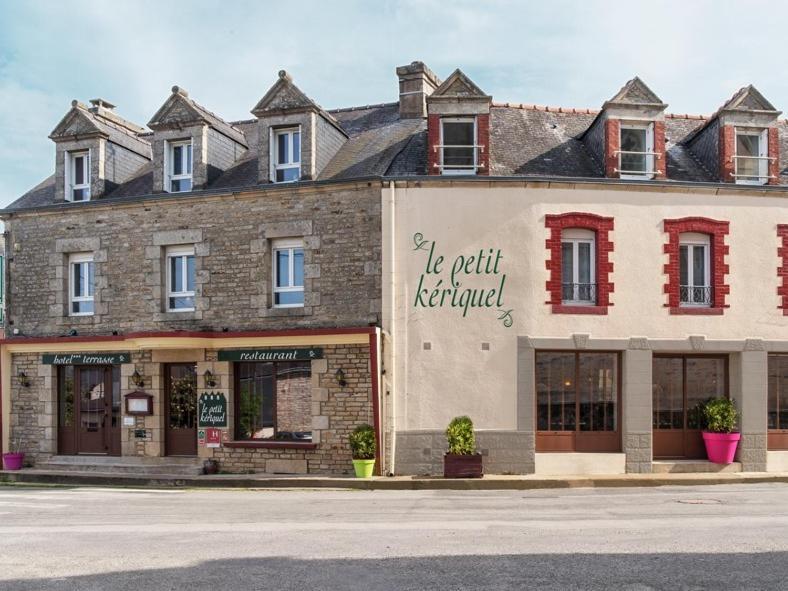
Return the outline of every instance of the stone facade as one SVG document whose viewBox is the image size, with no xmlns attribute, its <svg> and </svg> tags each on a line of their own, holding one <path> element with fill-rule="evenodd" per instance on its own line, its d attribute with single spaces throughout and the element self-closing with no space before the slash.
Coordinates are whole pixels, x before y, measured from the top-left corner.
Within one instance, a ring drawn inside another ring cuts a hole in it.
<svg viewBox="0 0 788 591">
<path fill-rule="evenodd" d="M 247 196 L 154 198 L 149 201 L 108 206 L 90 203 L 55 213 L 19 214 L 6 222 L 13 255 L 9 260 L 9 272 L 15 277 L 8 292 L 8 324 L 26 336 L 61 335 L 67 325 L 81 334 L 182 329 L 199 330 L 244 330 L 328 326 L 362 326 L 379 321 L 381 236 L 380 217 L 380 189 L 366 184 L 308 190 L 274 187 Z M 271 305 L 271 239 L 284 237 L 303 238 L 305 255 L 305 307 L 275 309 Z M 185 241 L 194 243 L 197 262 L 196 312 L 166 313 L 163 298 L 162 248 Z M 96 313 L 94 317 L 66 317 L 67 252 L 93 252 L 96 277 Z"/>
</svg>

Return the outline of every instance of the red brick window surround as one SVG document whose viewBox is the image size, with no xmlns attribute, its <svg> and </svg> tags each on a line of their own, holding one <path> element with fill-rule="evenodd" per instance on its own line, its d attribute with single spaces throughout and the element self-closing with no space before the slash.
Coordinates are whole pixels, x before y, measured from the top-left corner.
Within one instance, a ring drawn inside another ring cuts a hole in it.
<svg viewBox="0 0 788 591">
<path fill-rule="evenodd" d="M 778 278 L 781 279 L 781 283 L 778 287 L 778 295 L 781 296 L 781 303 L 779 307 L 783 311 L 783 315 L 788 316 L 788 224 L 781 224 L 777 226 L 777 234 L 781 241 L 781 245 L 778 249 L 778 255 L 782 264 L 777 269 Z"/>
<path fill-rule="evenodd" d="M 667 276 L 668 281 L 664 286 L 664 293 L 668 296 L 666 305 L 672 314 L 697 315 L 721 315 L 728 306 L 725 302 L 726 295 L 730 294 L 730 287 L 725 282 L 725 278 L 730 272 L 725 260 L 730 248 L 725 244 L 725 237 L 729 232 L 729 221 L 719 221 L 701 217 L 689 217 L 677 219 L 667 219 L 663 221 L 664 230 L 668 235 L 668 241 L 664 246 L 664 251 L 668 256 L 668 262 L 664 266 L 664 272 Z M 710 306 L 682 306 L 680 291 L 680 236 L 686 233 L 704 234 L 709 236 L 710 252 L 709 284 L 712 289 Z"/>
<path fill-rule="evenodd" d="M 563 214 L 545 216 L 545 227 L 550 230 L 550 235 L 546 242 L 549 257 L 546 261 L 546 268 L 551 274 L 545 286 L 550 296 L 546 303 L 551 305 L 553 314 L 589 314 L 604 315 L 608 313 L 608 308 L 613 305 L 610 301 L 610 294 L 614 292 L 614 284 L 609 280 L 613 269 L 613 263 L 609 261 L 609 256 L 613 249 L 613 243 L 608 236 L 614 227 L 613 217 L 605 217 L 589 213 L 571 212 Z M 571 229 L 588 230 L 593 231 L 595 236 L 594 253 L 596 291 L 596 300 L 594 305 L 569 305 L 563 303 L 562 290 L 562 233 Z"/>
<path fill-rule="evenodd" d="M 720 178 L 722 182 L 736 183 L 736 139 L 737 128 L 733 125 L 720 125 Z M 766 184 L 771 185 L 778 185 L 781 181 L 779 177 L 779 134 L 776 127 L 770 127 L 765 130 L 766 154 L 769 160 L 766 166 L 767 175 Z M 739 131 L 747 132 L 747 128 L 738 128 Z M 757 132 L 758 128 L 754 128 L 751 132 Z"/>
</svg>

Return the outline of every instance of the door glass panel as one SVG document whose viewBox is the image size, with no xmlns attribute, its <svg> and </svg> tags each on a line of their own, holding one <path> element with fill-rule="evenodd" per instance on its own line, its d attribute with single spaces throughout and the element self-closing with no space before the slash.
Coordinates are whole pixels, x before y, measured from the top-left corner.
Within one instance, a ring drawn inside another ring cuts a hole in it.
<svg viewBox="0 0 788 591">
<path fill-rule="evenodd" d="M 90 433 L 98 433 L 103 426 L 105 410 L 104 368 L 78 368 L 80 389 L 79 395 L 80 399 L 80 428 L 84 431 Z"/>
<path fill-rule="evenodd" d="M 579 381 L 578 385 L 579 399 L 579 431 L 616 431 L 616 403 L 617 399 L 616 382 L 616 354 L 602 353 L 585 353 L 579 355 Z"/>
<path fill-rule="evenodd" d="M 686 367 L 687 429 L 702 429 L 700 405 L 712 397 L 722 397 L 726 396 L 725 369 L 725 361 L 721 358 L 686 358 Z"/>
<path fill-rule="evenodd" d="M 59 378 L 58 382 L 59 392 L 59 427 L 74 427 L 75 408 L 74 403 L 74 366 L 61 366 L 59 369 Z"/>
<path fill-rule="evenodd" d="M 654 357 L 653 362 L 653 429 L 683 429 L 683 424 L 683 358 L 668 358 Z"/>
<path fill-rule="evenodd" d="M 197 394 L 196 367 L 190 364 L 179 364 L 170 366 L 169 371 L 169 392 L 168 427 L 173 430 L 182 429 L 192 429 L 196 428 Z"/>
<path fill-rule="evenodd" d="M 537 410 L 537 430 L 549 430 L 558 431 L 575 429 L 575 357 L 573 353 L 538 352 L 536 356 Z"/>
</svg>

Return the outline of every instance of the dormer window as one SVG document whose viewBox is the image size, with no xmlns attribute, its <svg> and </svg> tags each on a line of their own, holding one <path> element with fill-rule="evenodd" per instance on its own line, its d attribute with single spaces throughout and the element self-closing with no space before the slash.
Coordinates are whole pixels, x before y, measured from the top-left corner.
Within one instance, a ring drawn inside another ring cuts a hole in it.
<svg viewBox="0 0 788 591">
<path fill-rule="evenodd" d="M 273 160 L 274 182 L 278 183 L 293 182 L 300 180 L 301 174 L 301 136 L 299 128 L 293 128 L 274 131 L 274 149 L 272 150 Z"/>
<path fill-rule="evenodd" d="M 441 121 L 441 134 L 439 150 L 440 150 L 440 161 L 441 175 L 459 175 L 476 174 L 478 166 L 476 138 L 476 118 L 447 118 L 443 117 Z"/>
<path fill-rule="evenodd" d="M 767 134 L 767 130 L 742 130 L 736 129 L 736 150 L 734 158 L 735 164 L 735 179 L 737 184 L 753 184 L 757 185 L 766 184 L 769 178 L 768 167 L 769 160 Z"/>
<path fill-rule="evenodd" d="M 90 157 L 88 151 L 80 151 L 66 153 L 66 182 L 65 193 L 67 201 L 85 201 L 90 200 Z"/>
<path fill-rule="evenodd" d="M 185 141 L 168 142 L 167 147 L 167 152 L 168 162 L 167 166 L 168 174 L 168 180 L 166 184 L 166 189 L 170 192 L 183 192 L 192 190 L 192 143 L 190 139 Z"/>
<path fill-rule="evenodd" d="M 652 179 L 655 174 L 655 158 L 653 124 L 649 123 L 642 124 L 622 123 L 620 127 L 619 174 L 621 179 Z"/>
</svg>

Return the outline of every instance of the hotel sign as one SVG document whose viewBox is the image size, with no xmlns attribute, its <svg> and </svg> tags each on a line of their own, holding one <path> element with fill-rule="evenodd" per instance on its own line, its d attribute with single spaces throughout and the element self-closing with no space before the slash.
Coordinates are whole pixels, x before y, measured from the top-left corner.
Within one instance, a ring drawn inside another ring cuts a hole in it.
<svg viewBox="0 0 788 591">
<path fill-rule="evenodd" d="M 42 363 L 49 365 L 111 365 L 129 363 L 131 362 L 131 356 L 129 352 L 103 352 L 98 353 L 51 353 L 42 355 Z"/>
<path fill-rule="evenodd" d="M 256 362 L 311 360 L 323 358 L 323 350 L 319 348 L 292 348 L 289 349 L 220 350 L 218 353 L 218 361 L 241 361 Z"/>
</svg>

